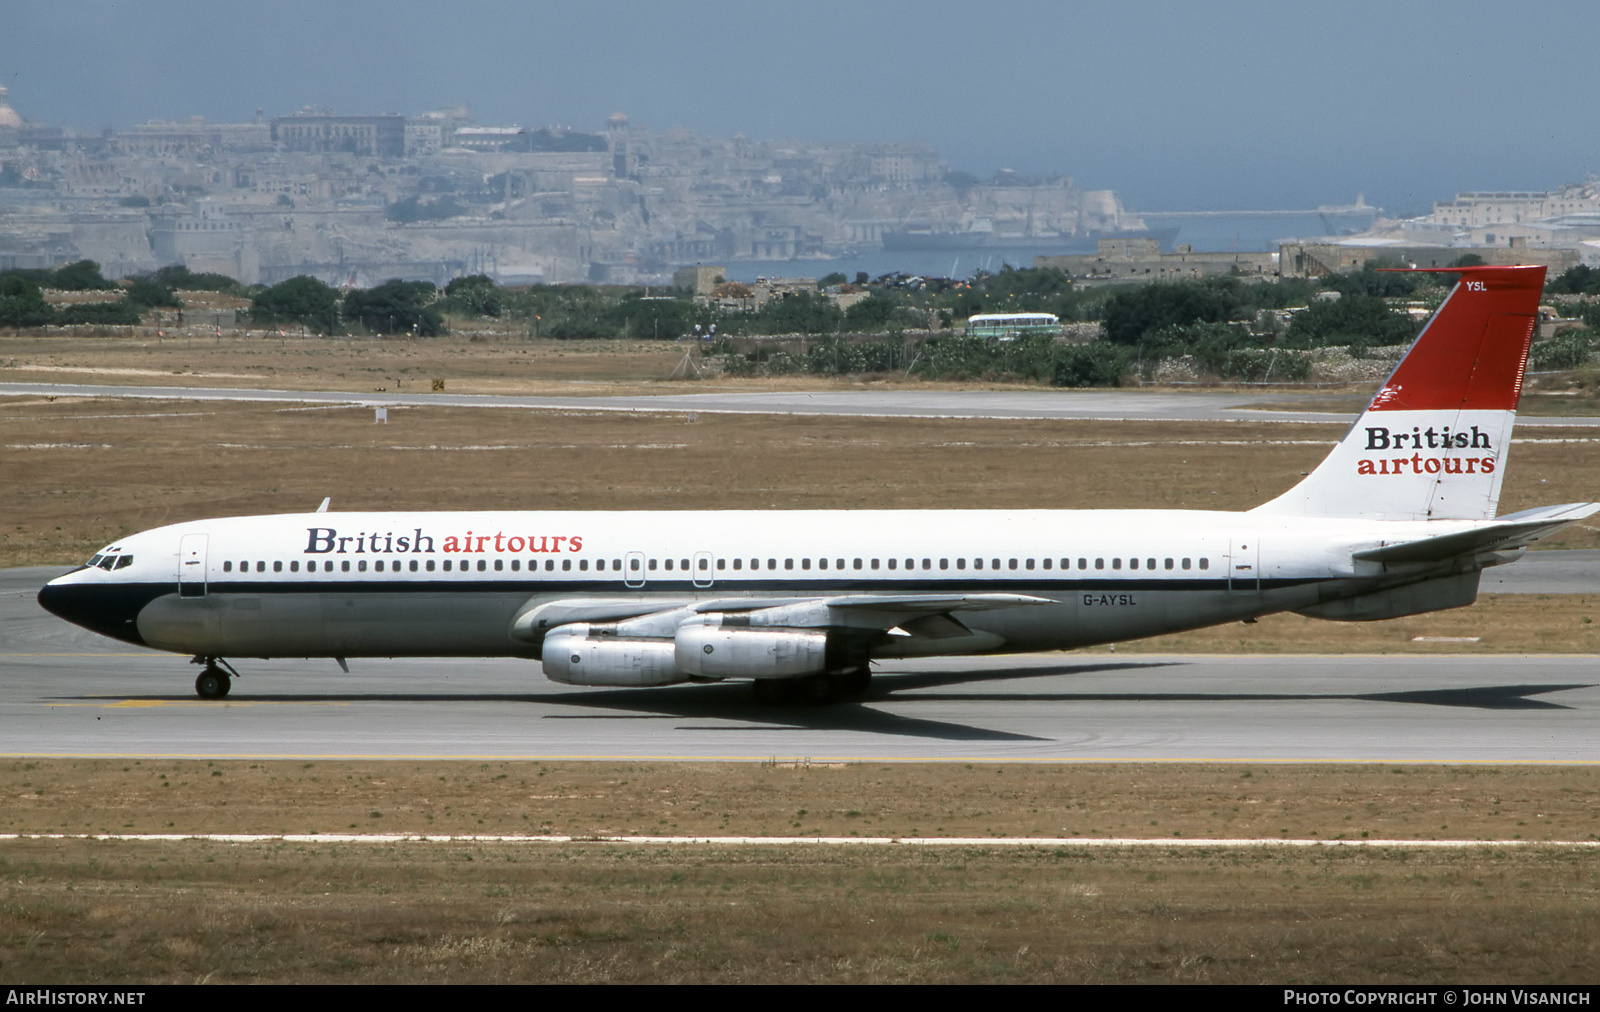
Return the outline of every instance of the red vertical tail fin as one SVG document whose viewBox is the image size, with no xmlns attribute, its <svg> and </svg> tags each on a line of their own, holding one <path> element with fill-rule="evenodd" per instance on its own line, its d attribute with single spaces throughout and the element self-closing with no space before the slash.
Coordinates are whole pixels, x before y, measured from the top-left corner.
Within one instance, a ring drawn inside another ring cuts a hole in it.
<svg viewBox="0 0 1600 1012">
<path fill-rule="evenodd" d="M 1315 471 L 1292 489 L 1257 509 L 1261 513 L 1393 519 L 1486 519 L 1495 516 L 1508 447 L 1546 271 L 1544 266 L 1451 268 L 1460 279 L 1350 431 Z"/>
</svg>

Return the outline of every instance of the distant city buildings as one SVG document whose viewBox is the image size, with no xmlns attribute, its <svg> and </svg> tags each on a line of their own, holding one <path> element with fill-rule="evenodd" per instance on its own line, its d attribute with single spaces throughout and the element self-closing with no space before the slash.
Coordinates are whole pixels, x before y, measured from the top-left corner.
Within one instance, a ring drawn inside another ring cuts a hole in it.
<svg viewBox="0 0 1600 1012">
<path fill-rule="evenodd" d="M 0 266 L 47 266 L 83 258 L 98 260 L 107 276 L 125 276 L 173 263 L 254 283 L 306 272 L 336 285 L 397 276 L 447 280 L 460 273 L 487 273 L 506 283 L 557 282 L 670 283 L 675 269 L 685 264 L 807 261 L 877 250 L 995 249 L 1054 243 L 1092 249 L 1097 238 L 1137 232 L 1144 224 L 1126 212 L 1114 191 L 1081 189 L 1067 176 L 1029 177 L 1003 170 L 986 180 L 950 171 L 934 148 L 922 144 L 840 143 L 707 137 L 679 129 L 655 132 L 614 113 L 597 133 L 567 127 L 478 124 L 465 106 L 406 115 L 346 115 L 320 108 L 223 125 L 192 117 L 91 134 L 29 122 L 0 87 Z M 1430 218 L 1382 225 L 1365 241 L 1413 246 L 1577 249 L 1600 236 L 1600 193 L 1594 181 L 1547 193 L 1466 193 L 1438 205 Z M 1060 263 L 1081 276 L 1166 278 L 1221 273 L 1274 274 L 1260 256 L 1113 248 Z"/>
</svg>

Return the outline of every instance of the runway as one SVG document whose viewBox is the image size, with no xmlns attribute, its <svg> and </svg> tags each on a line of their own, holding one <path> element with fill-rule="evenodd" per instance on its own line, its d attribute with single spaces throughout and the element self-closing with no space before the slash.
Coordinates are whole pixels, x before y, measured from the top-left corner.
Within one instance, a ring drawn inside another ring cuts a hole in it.
<svg viewBox="0 0 1600 1012">
<path fill-rule="evenodd" d="M 634 396 L 560 397 L 380 392 L 370 393 L 42 383 L 0 383 L 0 396 L 34 396 L 271 402 L 316 405 L 431 406 L 586 411 L 821 415 L 875 417 L 1193 421 L 1241 421 L 1351 423 L 1354 414 L 1256 409 L 1251 404 L 1283 404 L 1308 396 L 1279 390 L 1264 393 L 1141 391 L 910 391 L 728 392 Z M 1600 426 L 1600 417 L 1542 417 L 1522 419 L 1525 426 L 1590 428 Z"/>
<path fill-rule="evenodd" d="M 194 669 L 183 658 L 121 645 L 61 622 L 39 609 L 32 594 L 56 569 L 0 571 L 0 754 L 18 757 L 362 758 L 474 758 L 882 761 L 1119 761 L 1592 763 L 1600 759 L 1600 658 L 1589 656 L 1190 656 L 1089 652 L 903 662 L 881 665 L 867 699 L 827 708 L 755 706 L 744 683 L 631 690 L 574 688 L 546 681 L 535 663 L 510 660 L 355 660 L 347 676 L 331 661 L 236 661 L 243 676 L 226 702 L 200 702 L 191 691 Z M 1569 586 L 1594 589 L 1592 560 L 1542 552 L 1517 585 L 1552 593 L 1540 570 Z"/>
</svg>

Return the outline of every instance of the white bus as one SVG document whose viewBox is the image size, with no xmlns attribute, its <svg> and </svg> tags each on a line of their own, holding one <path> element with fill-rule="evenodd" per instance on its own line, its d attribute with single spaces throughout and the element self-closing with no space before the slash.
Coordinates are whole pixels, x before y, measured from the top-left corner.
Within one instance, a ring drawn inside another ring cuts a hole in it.
<svg viewBox="0 0 1600 1012">
<path fill-rule="evenodd" d="M 1046 313 L 1011 313 L 1007 314 L 977 314 L 968 318 L 965 331 L 966 335 L 1002 341 L 1008 341 L 1021 337 L 1037 335 L 1059 336 L 1063 330 L 1057 315 Z"/>
</svg>

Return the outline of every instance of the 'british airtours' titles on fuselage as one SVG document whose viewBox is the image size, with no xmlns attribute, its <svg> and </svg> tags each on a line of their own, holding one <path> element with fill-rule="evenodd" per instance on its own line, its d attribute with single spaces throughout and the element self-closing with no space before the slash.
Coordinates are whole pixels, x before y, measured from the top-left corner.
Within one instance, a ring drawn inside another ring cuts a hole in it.
<svg viewBox="0 0 1600 1012">
<path fill-rule="evenodd" d="M 436 537 L 417 529 L 409 534 L 397 534 L 393 532 L 361 532 L 342 536 L 336 528 L 307 528 L 308 538 L 303 554 L 410 554 L 435 552 Z M 479 534 L 469 530 L 463 535 L 439 535 L 437 551 L 444 553 L 495 553 L 504 554 L 577 552 L 582 550 L 583 540 L 581 536 L 523 535 L 498 531 L 493 534 Z"/>
<path fill-rule="evenodd" d="M 1366 451 L 1408 450 L 1492 449 L 1489 435 L 1473 425 L 1470 432 L 1452 431 L 1447 425 L 1439 428 L 1415 426 L 1408 432 L 1381 427 L 1366 427 Z M 1363 458 L 1358 461 L 1357 474 L 1362 475 L 1440 474 L 1455 475 L 1487 474 L 1495 472 L 1496 460 L 1492 454 L 1479 457 L 1429 456 L 1416 452 L 1408 456 Z"/>
</svg>

